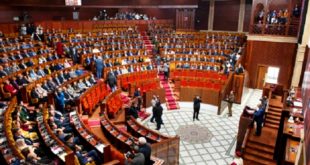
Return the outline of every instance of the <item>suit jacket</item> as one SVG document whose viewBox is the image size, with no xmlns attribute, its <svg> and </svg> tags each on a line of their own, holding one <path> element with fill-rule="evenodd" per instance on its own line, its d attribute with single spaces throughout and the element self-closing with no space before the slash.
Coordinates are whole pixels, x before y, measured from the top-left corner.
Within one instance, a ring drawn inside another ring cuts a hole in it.
<svg viewBox="0 0 310 165">
<path fill-rule="evenodd" d="M 263 108 L 260 108 L 258 111 L 254 112 L 254 116 L 253 117 L 256 122 L 260 124 L 263 123 L 264 119 L 264 114 L 265 112 Z"/>
<path fill-rule="evenodd" d="M 145 165 L 151 165 L 151 158 L 150 160 L 151 156 L 151 148 L 150 144 L 146 143 L 146 144 L 139 146 L 139 152 L 143 154 L 145 158 Z"/>
<path fill-rule="evenodd" d="M 35 98 L 39 99 L 39 95 L 34 87 L 31 92 L 31 97 L 35 99 Z"/>
<path fill-rule="evenodd" d="M 42 83 L 42 88 L 46 90 L 47 91 L 51 91 L 50 87 L 45 83 L 43 85 Z"/>
<path fill-rule="evenodd" d="M 17 78 L 16 81 L 19 86 L 21 86 L 25 85 L 29 83 L 25 78 Z"/>
<path fill-rule="evenodd" d="M 58 80 L 60 81 L 61 85 L 64 81 L 65 80 L 64 75 L 58 75 Z"/>
<path fill-rule="evenodd" d="M 43 77 L 46 75 L 44 71 L 41 69 L 37 71 L 37 75 Z"/>
<path fill-rule="evenodd" d="M 47 83 L 48 87 L 52 90 L 55 90 L 56 88 L 56 84 L 52 81 L 48 81 Z"/>
<path fill-rule="evenodd" d="M 27 67 L 24 63 L 20 63 L 19 66 L 19 68 L 24 69 L 28 68 Z"/>
</svg>

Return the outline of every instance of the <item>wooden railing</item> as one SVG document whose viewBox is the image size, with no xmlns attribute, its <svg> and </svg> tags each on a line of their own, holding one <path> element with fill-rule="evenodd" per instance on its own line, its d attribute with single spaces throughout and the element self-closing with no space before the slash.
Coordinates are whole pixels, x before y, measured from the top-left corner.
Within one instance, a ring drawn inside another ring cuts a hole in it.
<svg viewBox="0 0 310 165">
<path fill-rule="evenodd" d="M 119 20 L 97 21 L 45 21 L 35 22 L 36 25 L 40 25 L 45 29 L 63 29 L 66 31 L 71 28 L 76 29 L 80 32 L 97 31 L 104 31 L 101 29 L 108 28 L 128 28 L 129 26 L 133 27 L 136 26 L 145 28 L 146 27 L 151 23 L 159 25 L 171 25 L 172 27 L 173 21 L 174 20 L 170 20 L 166 19 L 167 20 L 161 19 L 163 20 Z M 18 34 L 18 30 L 19 24 L 17 23 L 13 23 L 9 24 L 0 24 L 0 29 L 3 33 L 8 34 L 10 34 L 10 36 L 17 36 Z"/>
<path fill-rule="evenodd" d="M 77 159 L 74 152 L 67 146 L 55 135 L 53 131 L 50 127 L 48 123 L 49 121 L 49 113 L 47 108 L 43 108 L 42 116 L 43 118 L 43 123 L 38 122 L 38 129 L 43 140 L 46 146 L 50 147 L 51 152 L 57 156 L 61 161 L 67 165 L 80 165 L 74 160 Z"/>
<path fill-rule="evenodd" d="M 20 160 L 25 160 L 25 158 L 22 154 L 17 148 L 14 138 L 14 136 L 11 130 L 12 128 L 12 122 L 13 122 L 11 114 L 15 109 L 17 102 L 17 101 L 16 97 L 15 97 L 11 99 L 6 110 L 4 114 L 4 121 L 3 126 L 4 128 L 5 126 L 4 131 L 7 141 L 8 146 L 12 151 L 12 156 Z M 9 163 L 8 162 L 13 158 L 8 157 L 5 157 L 5 161 L 6 160 L 8 164 L 11 164 Z"/>
<path fill-rule="evenodd" d="M 250 34 L 270 35 L 284 36 L 297 37 L 298 33 L 298 27 L 295 25 L 286 25 L 268 24 L 252 24 L 254 25 L 250 25 Z"/>
</svg>

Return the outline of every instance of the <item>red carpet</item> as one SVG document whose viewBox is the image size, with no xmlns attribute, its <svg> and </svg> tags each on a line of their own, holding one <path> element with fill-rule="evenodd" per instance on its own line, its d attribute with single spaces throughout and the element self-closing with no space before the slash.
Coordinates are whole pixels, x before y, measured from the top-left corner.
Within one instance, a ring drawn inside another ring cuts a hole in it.
<svg viewBox="0 0 310 165">
<path fill-rule="evenodd" d="M 165 90 L 166 97 L 166 101 L 167 109 L 170 110 L 174 110 L 179 109 L 179 108 L 178 104 L 173 96 L 173 93 L 170 87 L 168 82 L 166 81 L 168 80 L 164 80 L 164 76 L 161 74 L 158 76 L 160 77 L 160 81 L 162 85 Z"/>
<path fill-rule="evenodd" d="M 141 120 L 141 121 L 145 120 L 149 115 L 150 117 L 150 114 L 145 112 L 145 109 L 143 109 L 139 112 L 138 113 L 139 117 Z"/>
<path fill-rule="evenodd" d="M 100 127 L 100 120 L 99 119 L 97 120 L 88 120 L 88 123 L 89 127 Z"/>
<path fill-rule="evenodd" d="M 149 53 L 151 52 L 152 53 L 154 45 L 152 43 L 149 36 L 148 35 L 145 31 L 142 31 L 141 34 L 145 47 Z"/>
</svg>

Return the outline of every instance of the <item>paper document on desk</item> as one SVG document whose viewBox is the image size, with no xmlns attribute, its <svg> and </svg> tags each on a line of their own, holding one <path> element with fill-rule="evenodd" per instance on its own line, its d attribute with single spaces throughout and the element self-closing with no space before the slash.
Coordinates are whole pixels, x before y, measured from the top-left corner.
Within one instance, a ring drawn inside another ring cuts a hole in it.
<svg viewBox="0 0 310 165">
<path fill-rule="evenodd" d="M 294 106 L 301 107 L 302 107 L 302 102 L 297 102 L 295 101 L 293 102 Z"/>
<path fill-rule="evenodd" d="M 100 153 L 104 153 L 104 149 L 105 145 L 101 144 L 97 144 L 96 147 Z"/>
</svg>

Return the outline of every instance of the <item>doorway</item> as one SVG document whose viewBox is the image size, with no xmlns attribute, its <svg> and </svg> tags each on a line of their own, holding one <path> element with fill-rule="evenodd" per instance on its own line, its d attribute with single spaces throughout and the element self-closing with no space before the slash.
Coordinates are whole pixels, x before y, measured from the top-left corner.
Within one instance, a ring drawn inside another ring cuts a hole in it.
<svg viewBox="0 0 310 165">
<path fill-rule="evenodd" d="M 257 74 L 256 84 L 256 88 L 260 89 L 264 89 L 263 88 L 265 82 L 265 78 L 268 68 L 268 66 L 259 65 L 258 67 Z"/>
<path fill-rule="evenodd" d="M 259 65 L 258 68 L 256 84 L 256 88 L 261 89 L 263 89 L 265 83 L 269 83 L 276 84 L 278 83 L 278 79 L 280 68 L 278 67 L 273 67 L 269 66 Z"/>
</svg>

